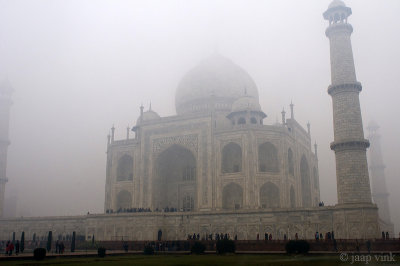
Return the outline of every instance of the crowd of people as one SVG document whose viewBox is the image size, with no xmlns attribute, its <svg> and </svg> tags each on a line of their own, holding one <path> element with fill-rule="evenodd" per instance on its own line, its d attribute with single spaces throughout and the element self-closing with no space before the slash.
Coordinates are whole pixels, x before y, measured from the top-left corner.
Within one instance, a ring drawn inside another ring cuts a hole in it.
<svg viewBox="0 0 400 266">
<path fill-rule="evenodd" d="M 15 252 L 15 254 L 18 255 L 20 251 L 20 243 L 18 239 L 15 243 L 15 246 L 14 243 L 11 241 L 7 241 L 7 243 L 5 249 L 5 254 L 9 256 L 11 256 L 14 250 Z"/>
<path fill-rule="evenodd" d="M 107 214 L 116 213 L 128 213 L 155 212 L 184 212 L 191 211 L 191 209 L 180 208 L 180 209 L 172 207 L 168 207 L 167 205 L 167 207 L 159 209 L 159 208 L 154 209 L 156 210 L 152 210 L 149 208 L 119 208 L 118 210 L 108 209 L 106 211 Z"/>
<path fill-rule="evenodd" d="M 132 213 L 152 212 L 150 208 L 119 208 L 119 209 L 115 211 L 112 209 L 107 209 L 106 212 L 107 214 L 116 213 Z"/>
<path fill-rule="evenodd" d="M 325 239 L 328 240 L 335 239 L 334 236 L 334 231 L 330 232 L 326 232 L 325 235 Z M 315 240 L 322 240 L 324 239 L 324 235 L 321 233 L 318 232 L 318 230 L 315 234 Z"/>
<path fill-rule="evenodd" d="M 63 254 L 64 252 L 65 246 L 63 242 L 58 240 L 57 240 L 55 245 L 56 249 L 56 254 Z"/>
<path fill-rule="evenodd" d="M 382 239 L 386 240 L 384 239 L 389 240 L 390 238 L 389 232 L 386 232 L 386 234 L 383 230 L 382 232 Z M 399 240 L 400 238 L 400 231 L 399 233 Z"/>
<path fill-rule="evenodd" d="M 214 236 L 211 232 L 211 234 L 207 234 L 204 236 L 203 236 L 201 240 L 230 240 L 231 238 L 230 234 L 228 233 L 223 234 L 223 233 L 218 234 L 216 232 Z M 193 235 L 189 234 L 187 237 L 187 240 L 200 240 L 200 234 L 198 234 L 194 233 Z M 234 240 L 237 240 L 237 235 L 235 235 L 234 238 Z"/>
</svg>

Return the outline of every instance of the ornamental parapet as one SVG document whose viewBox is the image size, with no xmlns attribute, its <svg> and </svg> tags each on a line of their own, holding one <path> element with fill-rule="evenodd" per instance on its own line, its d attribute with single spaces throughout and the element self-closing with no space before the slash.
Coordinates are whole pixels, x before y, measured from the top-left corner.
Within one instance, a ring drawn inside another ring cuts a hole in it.
<svg viewBox="0 0 400 266">
<path fill-rule="evenodd" d="M 327 28 L 325 33 L 328 38 L 329 36 L 330 38 L 331 34 L 340 33 L 342 32 L 350 34 L 353 32 L 353 27 L 350 25 L 352 24 L 344 23 L 335 23 L 337 24 L 332 24 Z"/>
<path fill-rule="evenodd" d="M 344 92 L 352 92 L 350 91 L 356 92 L 358 93 L 362 91 L 362 86 L 360 82 L 356 82 L 352 83 L 347 83 L 343 84 L 331 85 L 328 87 L 328 94 L 332 95 L 331 96 Z"/>
<path fill-rule="evenodd" d="M 336 152 L 346 150 L 356 150 L 354 149 L 366 150 L 370 145 L 369 141 L 366 139 L 362 140 L 352 140 L 333 142 L 330 145 L 331 150 L 333 150 Z"/>
</svg>

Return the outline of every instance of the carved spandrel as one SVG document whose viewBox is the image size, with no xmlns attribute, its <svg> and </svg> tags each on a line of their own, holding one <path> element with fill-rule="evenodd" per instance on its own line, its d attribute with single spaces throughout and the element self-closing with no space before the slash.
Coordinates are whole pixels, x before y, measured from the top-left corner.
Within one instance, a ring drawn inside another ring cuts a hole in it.
<svg viewBox="0 0 400 266">
<path fill-rule="evenodd" d="M 193 135 L 188 135 L 174 136 L 155 139 L 153 141 L 153 154 L 156 154 L 161 152 L 162 151 L 167 147 L 174 144 L 178 144 L 183 146 L 197 153 L 198 149 L 198 139 L 197 135 L 191 134 Z"/>
</svg>

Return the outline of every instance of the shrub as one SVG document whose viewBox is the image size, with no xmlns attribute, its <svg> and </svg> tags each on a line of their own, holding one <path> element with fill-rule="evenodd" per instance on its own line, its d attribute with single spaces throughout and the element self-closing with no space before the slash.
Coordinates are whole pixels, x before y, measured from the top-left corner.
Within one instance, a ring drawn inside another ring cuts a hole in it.
<svg viewBox="0 0 400 266">
<path fill-rule="evenodd" d="M 98 256 L 102 258 L 104 258 L 106 255 L 106 249 L 103 247 L 99 247 L 98 250 Z"/>
<path fill-rule="evenodd" d="M 46 256 L 46 249 L 44 248 L 38 248 L 34 249 L 34 259 L 37 260 L 43 260 Z"/>
<path fill-rule="evenodd" d="M 198 255 L 200 254 L 204 254 L 205 252 L 206 247 L 203 243 L 199 242 L 195 242 L 191 249 L 191 253 L 198 254 Z"/>
<path fill-rule="evenodd" d="M 217 241 L 216 247 L 217 251 L 218 254 L 233 253 L 235 253 L 235 245 L 234 241 L 225 239 L 223 240 L 221 240 Z"/>
<path fill-rule="evenodd" d="M 286 243 L 285 248 L 287 253 L 290 254 L 306 254 L 309 252 L 310 246 L 308 242 L 304 240 L 290 240 L 290 241 Z"/>
<path fill-rule="evenodd" d="M 154 248 L 150 245 L 146 245 L 144 249 L 144 255 L 153 255 L 154 253 Z"/>
</svg>

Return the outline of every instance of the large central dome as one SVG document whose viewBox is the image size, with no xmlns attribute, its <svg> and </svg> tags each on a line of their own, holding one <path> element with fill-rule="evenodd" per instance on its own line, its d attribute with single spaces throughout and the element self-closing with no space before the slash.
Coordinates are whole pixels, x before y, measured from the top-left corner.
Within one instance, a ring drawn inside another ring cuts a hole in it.
<svg viewBox="0 0 400 266">
<path fill-rule="evenodd" d="M 200 63 L 186 74 L 178 86 L 176 94 L 176 106 L 177 114 L 195 113 L 206 112 L 210 111 L 212 108 L 217 111 L 230 111 L 234 101 L 246 94 L 253 97 L 258 101 L 258 91 L 255 83 L 248 73 L 230 60 L 218 54 L 214 54 Z"/>
</svg>

